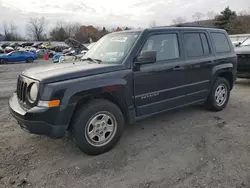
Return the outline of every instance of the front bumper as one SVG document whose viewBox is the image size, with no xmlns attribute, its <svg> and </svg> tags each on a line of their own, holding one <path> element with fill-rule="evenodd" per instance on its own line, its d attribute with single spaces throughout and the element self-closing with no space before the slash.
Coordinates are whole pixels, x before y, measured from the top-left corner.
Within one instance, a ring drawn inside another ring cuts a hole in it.
<svg viewBox="0 0 250 188">
<path fill-rule="evenodd" d="M 10 111 L 13 116 L 17 121 L 21 128 L 33 134 L 45 135 L 50 137 L 53 138 L 60 138 L 64 136 L 68 126 L 66 125 L 53 125 L 46 122 L 45 122 L 47 115 L 48 117 L 48 112 L 49 108 L 41 107 L 34 107 L 28 110 L 22 108 L 19 103 L 16 93 L 15 92 L 9 100 L 9 107 Z"/>
</svg>

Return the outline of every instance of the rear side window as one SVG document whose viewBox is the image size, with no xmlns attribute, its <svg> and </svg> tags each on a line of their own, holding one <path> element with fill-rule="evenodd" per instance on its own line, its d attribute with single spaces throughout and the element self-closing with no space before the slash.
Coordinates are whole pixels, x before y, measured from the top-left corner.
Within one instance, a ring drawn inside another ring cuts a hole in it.
<svg viewBox="0 0 250 188">
<path fill-rule="evenodd" d="M 203 49 L 201 39 L 199 33 L 185 33 L 184 35 L 184 39 L 185 49 L 187 53 L 187 56 L 190 57 L 195 57 L 202 56 L 203 54 Z"/>
<path fill-rule="evenodd" d="M 230 51 L 230 46 L 226 36 L 224 33 L 218 33 L 212 32 L 211 35 L 213 39 L 215 47 L 215 49 L 217 53 L 221 53 L 230 52 L 231 50 Z"/>
<path fill-rule="evenodd" d="M 203 51 L 204 55 L 210 54 L 211 50 L 210 52 L 210 49 L 206 35 L 204 33 L 200 33 L 201 41 L 202 39 Z"/>
</svg>

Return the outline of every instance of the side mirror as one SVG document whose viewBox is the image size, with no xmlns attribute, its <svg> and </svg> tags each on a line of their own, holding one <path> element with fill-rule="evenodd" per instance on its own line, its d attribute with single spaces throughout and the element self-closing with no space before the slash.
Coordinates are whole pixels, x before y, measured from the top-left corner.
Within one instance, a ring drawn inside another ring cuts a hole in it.
<svg viewBox="0 0 250 188">
<path fill-rule="evenodd" d="M 241 43 L 240 41 L 237 45 L 236 43 L 236 47 L 238 47 L 242 44 Z"/>
<path fill-rule="evenodd" d="M 154 63 L 156 62 L 156 58 L 157 52 L 155 51 L 146 51 L 142 52 L 137 58 L 137 61 L 135 63 L 140 65 L 143 64 L 149 64 Z"/>
</svg>

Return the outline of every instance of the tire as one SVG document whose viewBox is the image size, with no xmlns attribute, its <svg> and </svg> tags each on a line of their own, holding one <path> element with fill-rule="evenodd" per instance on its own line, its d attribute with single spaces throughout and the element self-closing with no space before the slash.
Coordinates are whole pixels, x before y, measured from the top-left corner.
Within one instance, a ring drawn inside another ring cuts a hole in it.
<svg viewBox="0 0 250 188">
<path fill-rule="evenodd" d="M 124 120 L 123 115 L 120 109 L 113 103 L 106 100 L 100 99 L 95 100 L 91 101 L 78 110 L 74 116 L 71 126 L 71 130 L 74 139 L 80 150 L 89 155 L 96 155 L 104 153 L 110 150 L 116 145 L 120 138 L 123 132 L 124 126 Z M 105 141 L 101 141 L 102 138 Z M 113 124 L 115 126 L 110 126 Z"/>
<path fill-rule="evenodd" d="M 228 80 L 224 79 L 226 78 L 218 77 L 215 81 L 212 89 L 205 103 L 205 107 L 210 110 L 213 111 L 220 111 L 225 108 L 229 100 L 230 96 L 230 86 Z M 218 96 L 219 95 L 217 91 L 222 91 L 222 88 L 224 88 L 225 94 L 224 92 L 220 92 L 222 93 L 222 97 Z"/>
<path fill-rule="evenodd" d="M 35 60 L 31 57 L 30 56 L 27 60 L 28 63 L 33 63 L 34 61 Z"/>
<path fill-rule="evenodd" d="M 8 62 L 8 60 L 6 59 L 0 59 L 0 64 L 7 64 Z"/>
</svg>

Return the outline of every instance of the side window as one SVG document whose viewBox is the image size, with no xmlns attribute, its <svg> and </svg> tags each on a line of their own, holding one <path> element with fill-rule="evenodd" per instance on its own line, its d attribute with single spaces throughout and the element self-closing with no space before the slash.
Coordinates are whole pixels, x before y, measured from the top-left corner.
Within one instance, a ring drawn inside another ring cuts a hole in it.
<svg viewBox="0 0 250 188">
<path fill-rule="evenodd" d="M 190 57 L 198 57 L 203 55 L 203 49 L 201 39 L 199 33 L 185 33 L 184 36 L 184 41 L 185 51 L 187 52 L 187 56 Z"/>
<path fill-rule="evenodd" d="M 160 34 L 158 35 L 154 35 L 150 36 L 144 45 L 142 49 L 142 53 L 144 51 L 156 51 L 157 53 L 157 57 L 156 61 L 160 61 L 165 60 L 175 59 L 180 57 L 178 41 L 177 34 Z"/>
<path fill-rule="evenodd" d="M 226 36 L 224 33 L 212 32 L 211 35 L 212 36 L 215 47 L 216 52 L 219 53 L 230 52 L 231 50 L 230 51 L 230 46 Z"/>
<path fill-rule="evenodd" d="M 204 55 L 210 54 L 211 53 L 207 38 L 205 34 L 204 33 L 200 33 L 200 35 L 202 42 Z"/>
</svg>

